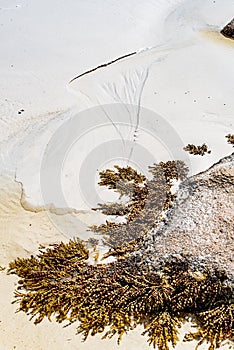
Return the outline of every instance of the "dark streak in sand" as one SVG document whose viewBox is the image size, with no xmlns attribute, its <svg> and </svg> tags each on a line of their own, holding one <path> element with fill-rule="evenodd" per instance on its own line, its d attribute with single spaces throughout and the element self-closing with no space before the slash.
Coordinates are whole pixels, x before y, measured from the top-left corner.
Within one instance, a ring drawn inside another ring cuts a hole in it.
<svg viewBox="0 0 234 350">
<path fill-rule="evenodd" d="M 85 75 L 89 74 L 101 68 L 104 68 L 123 59 L 127 58 L 136 54 L 137 54 L 136 50 L 135 52 L 130 53 L 119 57 L 113 60 L 106 63 L 104 63 L 94 68 L 84 72 L 80 74 L 72 79 L 71 79 L 69 83 L 71 83 L 75 80 L 80 78 Z"/>
</svg>

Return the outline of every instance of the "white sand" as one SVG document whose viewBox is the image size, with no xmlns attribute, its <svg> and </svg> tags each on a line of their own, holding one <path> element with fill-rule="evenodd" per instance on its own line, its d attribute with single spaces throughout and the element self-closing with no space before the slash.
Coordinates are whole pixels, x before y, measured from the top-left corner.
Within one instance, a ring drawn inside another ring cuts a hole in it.
<svg viewBox="0 0 234 350">
<path fill-rule="evenodd" d="M 86 211 L 101 199 L 109 199 L 107 191 L 97 189 L 98 170 L 116 162 L 123 163 L 128 156 L 134 139 L 134 149 L 129 163 L 146 172 L 147 163 L 174 158 L 184 159 L 190 167 L 191 174 L 204 170 L 220 158 L 231 152 L 231 147 L 227 144 L 224 135 L 233 132 L 234 90 L 234 67 L 233 62 L 234 42 L 221 36 L 218 32 L 234 15 L 234 0 L 162 0 L 146 1 L 134 0 L 82 1 L 78 0 L 30 2 L 26 0 L 0 0 L 0 37 L 1 45 L 0 68 L 0 154 L 0 221 L 1 225 L 0 242 L 0 264 L 6 266 L 11 259 L 36 253 L 39 243 L 47 244 L 67 239 L 77 234 L 85 238 L 87 225 L 103 221 L 103 217 Z M 0 350 L 93 349 L 101 347 L 108 349 L 146 349 L 146 341 L 137 331 L 124 338 L 120 348 L 112 341 L 101 342 L 95 337 L 82 344 L 72 327 L 63 329 L 58 324 L 45 322 L 35 327 L 24 314 L 14 314 L 16 306 L 10 304 L 16 279 L 1 272 L 0 277 Z M 201 144 L 207 142 L 213 153 L 204 157 L 188 156 L 181 148 L 188 143 Z M 139 53 L 128 58 L 84 76 L 69 83 L 71 79 L 92 68 L 134 51 Z M 41 177 L 41 163 L 45 158 L 48 144 L 54 146 L 49 156 L 51 167 L 45 175 L 55 176 L 48 185 Z M 133 104 L 141 107 L 138 119 L 137 109 L 129 110 L 115 106 L 113 116 L 108 108 L 102 108 L 105 103 L 111 104 L 122 103 Z M 82 117 L 74 130 L 74 117 L 91 106 L 95 108 L 90 118 Z M 56 160 L 65 146 L 65 151 L 62 165 L 57 173 Z M 178 344 L 177 349 L 193 349 L 193 344 Z M 144 108 L 151 110 L 154 115 L 151 120 Z M 159 115 L 160 122 L 154 122 Z M 172 142 L 168 138 L 170 130 Z M 116 126 L 111 124 L 112 117 Z M 135 138 L 136 125 L 138 130 Z"/>
</svg>

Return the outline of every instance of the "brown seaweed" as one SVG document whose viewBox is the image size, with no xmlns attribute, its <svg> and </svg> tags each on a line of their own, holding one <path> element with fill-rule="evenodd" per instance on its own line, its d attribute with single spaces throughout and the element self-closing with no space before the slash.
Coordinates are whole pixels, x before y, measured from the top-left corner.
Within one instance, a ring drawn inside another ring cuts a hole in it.
<svg viewBox="0 0 234 350">
<path fill-rule="evenodd" d="M 197 332 L 186 335 L 184 341 L 198 339 L 197 347 L 205 341 L 210 343 L 210 350 L 216 349 L 226 340 L 231 340 L 234 335 L 234 306 L 233 280 L 222 270 L 187 254 L 171 254 L 160 257 L 158 264 L 152 263 L 145 255 L 140 253 L 140 247 L 144 246 L 146 234 L 159 222 L 162 211 L 169 208 L 173 199 L 171 192 L 173 180 L 186 179 L 187 170 L 183 163 L 178 161 L 171 161 L 149 167 L 153 178 L 149 180 L 129 167 L 125 168 L 115 167 L 116 171 L 110 170 L 102 172 L 100 185 L 106 186 L 117 191 L 121 196 L 126 195 L 130 198 L 123 210 L 114 203 L 111 209 L 111 204 L 99 206 L 100 210 L 107 213 L 126 216 L 126 224 L 117 224 L 109 222 L 96 228 L 97 233 L 106 235 L 105 241 L 114 247 L 109 254 L 118 256 L 113 263 L 92 265 L 88 263 L 89 251 L 81 240 L 76 239 L 69 242 L 52 245 L 47 248 L 41 246 L 39 255 L 26 258 L 18 258 L 9 264 L 8 273 L 17 275 L 19 279 L 14 302 L 19 303 L 18 311 L 22 311 L 31 316 L 35 324 L 39 323 L 46 317 L 50 320 L 55 317 L 56 321 L 68 325 L 77 322 L 77 332 L 82 334 L 85 341 L 89 335 L 102 334 L 104 339 L 116 335 L 118 344 L 124 335 L 140 324 L 144 327 L 143 335 L 147 336 L 149 343 L 161 350 L 168 350 L 170 345 L 175 346 L 178 340 L 179 329 L 188 315 L 193 316 L 198 328 Z M 87 243 L 95 250 L 98 241 L 93 238 Z M 127 240 L 123 240 L 122 234 L 127 234 Z"/>
<path fill-rule="evenodd" d="M 138 324 L 142 324 L 146 330 L 142 334 L 147 336 L 150 343 L 162 350 L 169 350 L 169 343 L 175 345 L 178 339 L 178 330 L 187 315 L 193 314 L 199 327 L 198 333 L 187 335 L 187 341 L 197 337 L 201 344 L 205 339 L 211 343 L 210 349 L 218 348 L 223 341 L 232 337 L 234 328 L 233 319 L 234 315 L 232 286 L 227 283 L 227 277 L 223 271 L 211 271 L 207 268 L 200 271 L 195 269 L 192 265 L 189 257 L 180 258 L 176 256 L 167 257 L 156 270 L 144 263 L 143 257 L 137 256 L 129 256 L 122 260 L 105 265 L 89 265 L 86 261 L 88 253 L 80 240 L 70 241 L 66 246 L 64 243 L 44 250 L 36 257 L 31 257 L 27 259 L 17 259 L 9 265 L 9 273 L 17 274 L 20 278 L 18 289 L 15 293 L 16 301 L 20 303 L 18 311 L 23 311 L 32 316 L 36 325 L 46 317 L 50 320 L 53 314 L 58 322 L 67 321 L 67 325 L 78 321 L 77 333 L 83 333 L 83 341 L 90 335 L 103 333 L 103 338 L 110 337 L 116 334 L 119 343 L 124 334 L 135 328 Z M 71 250 L 72 254 L 65 254 Z"/>
<path fill-rule="evenodd" d="M 162 213 L 171 207 L 175 196 L 171 191 L 173 184 L 172 180 L 184 180 L 188 173 L 188 169 L 182 161 L 170 161 L 159 163 L 149 167 L 149 172 L 153 175 L 152 179 L 147 179 L 142 175 L 138 173 L 130 167 L 122 168 L 115 166 L 115 170 L 107 170 L 100 173 L 101 180 L 99 183 L 100 186 L 105 186 L 110 189 L 114 190 L 119 194 L 120 200 L 124 195 L 129 199 L 124 203 L 115 203 L 101 204 L 94 210 L 100 210 L 103 214 L 110 215 L 114 215 L 117 217 L 125 217 L 125 222 L 120 224 L 113 222 L 107 220 L 106 224 L 98 226 L 92 226 L 91 229 L 95 232 L 102 235 L 105 244 L 110 246 L 111 248 L 118 249 L 133 241 L 139 240 L 148 233 L 150 229 L 154 228 L 157 224 L 163 220 Z"/>
<path fill-rule="evenodd" d="M 204 143 L 200 146 L 196 146 L 192 144 L 188 144 L 188 145 L 184 147 L 184 150 L 193 155 L 199 155 L 204 156 L 206 153 L 209 154 L 211 153 L 211 150 L 209 150 L 207 145 Z"/>
<path fill-rule="evenodd" d="M 227 141 L 228 143 L 233 145 L 234 147 L 234 134 L 229 134 L 225 136 L 227 139 Z"/>
</svg>

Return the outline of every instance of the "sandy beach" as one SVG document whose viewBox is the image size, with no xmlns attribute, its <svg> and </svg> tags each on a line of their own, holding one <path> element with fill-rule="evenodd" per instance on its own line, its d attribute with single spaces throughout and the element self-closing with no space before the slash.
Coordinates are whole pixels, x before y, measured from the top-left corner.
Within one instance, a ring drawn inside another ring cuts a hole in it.
<svg viewBox="0 0 234 350">
<path fill-rule="evenodd" d="M 138 328 L 124 337 L 122 343 L 118 346 L 115 339 L 101 340 L 99 336 L 89 338 L 82 344 L 80 335 L 75 335 L 75 325 L 65 328 L 55 322 L 44 321 L 36 327 L 24 313 L 15 313 L 18 305 L 11 303 L 18 278 L 5 274 L 9 262 L 18 257 L 27 257 L 38 252 L 39 244 L 47 245 L 77 237 L 85 240 L 94 235 L 86 228 L 106 222 L 105 215 L 90 210 L 99 203 L 115 199 L 115 194 L 98 186 L 99 172 L 115 164 L 131 166 L 149 176 L 147 168 L 150 164 L 176 159 L 184 160 L 189 169 L 189 177 L 204 171 L 234 150 L 224 136 L 233 132 L 234 90 L 234 68 L 233 63 L 234 41 L 222 36 L 219 31 L 233 18 L 234 4 L 233 0 L 183 0 L 125 1 L 107 0 L 101 4 L 96 1 L 41 1 L 35 4 L 25 0 L 1 0 L 0 5 L 0 38 L 1 42 L 0 81 L 0 265 L 3 269 L 0 273 L 0 350 L 93 349 L 146 349 L 150 347 Z M 212 152 L 202 157 L 190 156 L 182 148 L 189 143 L 199 145 L 206 143 Z M 190 326 L 186 323 L 181 332 L 181 340 L 174 349 L 181 350 L 194 349 L 197 342 L 183 343 L 182 338 Z M 221 349 L 230 349 L 231 344 L 224 344 Z M 200 349 L 208 349 L 208 344 L 203 344 Z"/>
</svg>

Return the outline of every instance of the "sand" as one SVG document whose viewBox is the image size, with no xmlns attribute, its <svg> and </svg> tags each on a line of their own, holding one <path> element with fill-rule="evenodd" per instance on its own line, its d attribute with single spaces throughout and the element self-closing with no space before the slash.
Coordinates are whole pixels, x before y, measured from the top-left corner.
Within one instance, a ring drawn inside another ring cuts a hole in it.
<svg viewBox="0 0 234 350">
<path fill-rule="evenodd" d="M 158 0 L 143 2 L 139 0 L 97 2 L 93 1 L 41 1 L 37 4 L 24 0 L 1 0 L 0 5 L 0 32 L 1 48 L 0 71 L 0 189 L 0 265 L 6 267 L 10 260 L 37 253 L 39 244 L 48 244 L 68 239 L 77 235 L 85 239 L 92 234 L 86 232 L 87 226 L 105 221 L 104 217 L 89 210 L 99 202 L 113 199 L 106 190 L 97 188 L 98 171 L 114 164 L 129 164 L 147 174 L 147 165 L 157 161 L 172 159 L 183 159 L 189 167 L 191 175 L 204 171 L 221 158 L 231 153 L 231 146 L 226 143 L 225 135 L 233 132 L 233 85 L 234 75 L 233 58 L 234 42 L 220 35 L 219 30 L 233 17 L 234 5 L 233 0 L 172 0 L 166 1 Z M 146 341 L 137 330 L 125 338 L 119 348 L 113 340 L 102 342 L 97 338 L 92 338 L 82 344 L 73 327 L 63 329 L 59 324 L 45 322 L 35 327 L 25 314 L 15 314 L 16 305 L 11 305 L 16 279 L 4 271 L 0 272 L 1 309 L 0 314 L 0 350 L 91 349 L 102 347 L 106 349 L 146 349 Z M 183 146 L 189 143 L 200 144 L 207 143 L 212 153 L 203 157 L 192 157 L 183 151 Z M 137 53 L 72 81 L 77 76 L 132 52 Z M 176 349 L 192 349 L 195 343 L 181 344 Z"/>
</svg>

